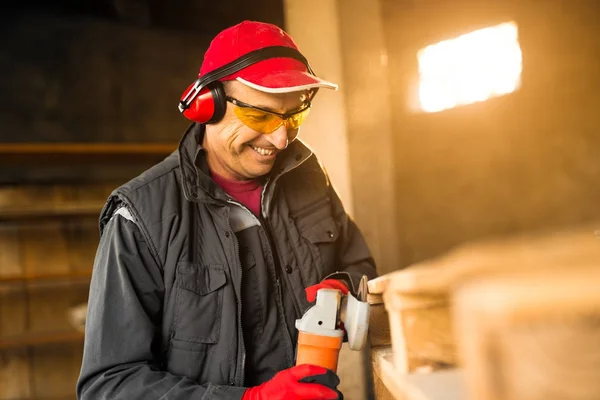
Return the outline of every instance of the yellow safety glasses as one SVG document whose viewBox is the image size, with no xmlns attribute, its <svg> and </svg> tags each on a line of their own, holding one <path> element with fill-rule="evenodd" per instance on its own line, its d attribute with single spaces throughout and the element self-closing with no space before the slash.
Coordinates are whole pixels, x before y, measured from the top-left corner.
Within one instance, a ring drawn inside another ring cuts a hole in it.
<svg viewBox="0 0 600 400">
<path fill-rule="evenodd" d="M 234 113 L 246 126 L 262 134 L 269 134 L 273 132 L 283 125 L 289 130 L 294 130 L 299 128 L 306 118 L 312 105 L 308 101 L 302 108 L 296 111 L 288 113 L 278 113 L 247 104 L 231 97 L 226 96 L 226 100 L 234 105 Z"/>
</svg>

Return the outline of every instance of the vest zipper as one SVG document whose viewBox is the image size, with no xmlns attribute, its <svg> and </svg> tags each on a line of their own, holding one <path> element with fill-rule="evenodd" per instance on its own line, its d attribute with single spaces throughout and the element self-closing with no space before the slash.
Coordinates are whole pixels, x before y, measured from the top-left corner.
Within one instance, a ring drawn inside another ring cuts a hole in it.
<svg viewBox="0 0 600 400">
<path fill-rule="evenodd" d="M 283 306 L 283 301 L 280 283 L 280 273 L 281 267 L 276 247 L 272 239 L 269 226 L 268 221 L 264 216 L 262 220 L 258 218 L 244 205 L 230 198 L 226 202 L 240 207 L 250 213 L 258 222 L 258 226 L 262 228 L 266 237 L 268 243 L 271 250 L 271 257 L 273 261 L 273 266 L 276 290 L 276 306 L 281 319 L 281 323 L 283 324 L 286 338 L 289 346 L 292 363 L 295 357 L 293 353 L 295 347 L 292 341 L 287 325 L 287 320 Z M 292 294 L 292 301 L 298 314 L 298 308 L 294 297 Z M 235 241 L 238 259 L 239 259 L 239 247 L 236 239 Z M 246 354 L 244 350 L 243 357 L 244 374 L 245 372 L 245 364 Z M 262 208 L 262 200 L 265 189 L 268 183 L 263 188 L 263 192 L 261 195 L 261 210 Z M 239 321 L 241 321 L 241 312 L 239 315 Z M 240 280 L 240 291 L 242 283 Z M 230 230 L 231 228 L 228 221 L 228 225 Z"/>
<path fill-rule="evenodd" d="M 241 349 L 241 361 L 238 365 L 239 369 L 237 374 L 238 378 L 236 382 L 237 386 L 244 386 L 246 354 L 242 326 L 242 313 L 241 309 L 242 305 L 241 296 L 243 273 L 243 269 L 240 263 L 239 268 L 239 276 L 240 276 L 238 284 L 239 289 L 238 304 L 238 338 L 239 346 Z M 227 222 L 228 232 L 234 244 L 235 252 L 238 261 L 240 259 L 239 245 L 237 239 L 231 227 L 228 214 Z M 236 202 L 228 200 L 229 203 L 232 203 L 243 207 L 242 205 Z"/>
<path fill-rule="evenodd" d="M 287 319 L 285 314 L 285 310 L 283 306 L 283 300 L 280 280 L 281 266 L 276 246 L 272 238 L 269 227 L 268 220 L 264 219 L 263 229 L 271 250 L 271 256 L 273 260 L 273 267 L 275 276 L 276 294 L 276 303 L 285 332 L 285 336 L 290 347 L 289 347 L 292 363 L 294 359 L 294 344 L 292 341 L 287 324 Z M 292 293 L 292 301 L 295 306 L 295 300 Z"/>
<path fill-rule="evenodd" d="M 271 247 L 275 253 L 273 258 L 274 258 L 276 273 L 276 278 L 279 280 L 281 269 L 281 264 L 278 255 L 278 250 L 274 241 L 270 233 L 270 226 L 268 220 L 268 210 L 270 203 L 270 199 L 265 199 L 265 195 L 267 194 L 267 188 L 270 182 L 273 182 L 273 185 L 280 175 L 276 175 L 273 180 L 268 180 L 263 188 L 261 195 L 261 215 L 264 222 L 264 228 Z M 297 300 L 295 295 L 292 291 L 292 301 L 297 315 L 300 315 L 301 311 L 300 305 Z M 290 291 L 292 287 L 289 277 L 285 276 L 284 278 L 286 281 Z M 289 337 L 289 331 L 288 334 Z"/>
</svg>

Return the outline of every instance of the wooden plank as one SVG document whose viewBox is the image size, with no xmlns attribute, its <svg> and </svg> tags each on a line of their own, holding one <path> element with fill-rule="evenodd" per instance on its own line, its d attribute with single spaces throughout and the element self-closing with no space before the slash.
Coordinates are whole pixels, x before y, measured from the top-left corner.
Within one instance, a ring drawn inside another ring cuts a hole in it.
<svg viewBox="0 0 600 400">
<path fill-rule="evenodd" d="M 78 164 L 105 163 L 111 164 L 116 163 L 122 164 L 141 163 L 153 164 L 160 161 L 167 156 L 177 148 L 177 143 L 60 143 L 0 143 L 0 165 L 12 165 L 19 164 L 28 165 L 65 164 L 63 165 Z"/>
<path fill-rule="evenodd" d="M 22 288 L 17 286 L 16 291 L 6 292 L 0 291 L 0 336 L 7 335 L 18 335 L 26 331 L 27 327 L 27 296 L 25 292 Z M 0 281 L 12 276 L 17 276 L 23 273 L 24 268 L 22 259 L 21 244 L 19 237 L 19 230 L 17 225 L 0 224 Z"/>
<path fill-rule="evenodd" d="M 573 264 L 544 271 L 509 272 L 465 282 L 454 295 L 457 341 L 463 355 L 469 395 L 479 400 L 534 400 L 543 399 L 572 400 L 600 398 L 600 381 L 597 376 L 600 368 L 600 292 L 597 287 L 600 280 L 600 265 L 596 262 L 590 265 Z"/>
<path fill-rule="evenodd" d="M 423 367 L 429 367 L 435 369 L 440 369 L 457 365 L 458 355 L 454 341 L 448 301 L 446 297 L 408 294 L 390 297 L 385 305 L 390 320 L 391 340 L 395 353 L 394 361 L 396 370 L 407 373 Z"/>
<path fill-rule="evenodd" d="M 368 293 L 375 295 L 379 294 L 379 295 L 383 294 L 389 284 L 391 278 L 389 274 L 387 274 L 368 281 Z"/>
<path fill-rule="evenodd" d="M 31 395 L 29 384 L 30 367 L 28 354 L 26 350 L 18 350 L 4 351 L 0 345 L 0 399 L 14 399 L 27 398 Z M 27 297 L 25 291 L 19 287 L 8 293 L 0 291 L 0 337 L 9 336 L 21 336 L 27 329 Z M 14 225 L 0 225 L 0 278 L 22 274 L 22 267 L 18 227 Z"/>
<path fill-rule="evenodd" d="M 49 283 L 54 282 L 58 284 L 65 282 L 71 282 L 79 284 L 81 282 L 85 282 L 89 283 L 91 276 L 91 272 L 88 267 L 88 270 L 77 271 L 66 273 L 54 273 L 50 272 L 48 273 L 24 274 L 0 277 L 0 292 L 8 292 L 18 290 L 23 286 L 16 286 L 16 284 L 27 284 L 30 286 L 34 286 L 37 284 Z M 10 290 L 6 285 L 12 285 L 14 290 Z"/>
<path fill-rule="evenodd" d="M 467 244 L 446 255 L 411 266 L 403 270 L 389 274 L 389 281 L 383 294 L 384 302 L 389 313 L 393 347 L 396 351 L 395 368 L 403 372 L 409 372 L 429 361 L 432 369 L 459 365 L 461 357 L 454 342 L 450 313 L 450 293 L 463 282 L 470 279 L 494 275 L 503 271 L 552 270 L 566 264 L 575 265 L 600 259 L 600 246 L 595 233 L 600 223 L 594 223 L 564 231 L 540 233 Z"/>
<path fill-rule="evenodd" d="M 12 276 L 19 275 L 23 273 L 21 261 L 18 225 L 0 224 L 0 279 L 7 276 Z"/>
<path fill-rule="evenodd" d="M 371 357 L 373 381 L 373 388 L 375 400 L 393 400 L 396 398 L 394 396 L 386 386 L 381 376 L 381 360 L 378 359 L 381 357 L 385 357 L 385 354 L 392 354 L 392 350 L 390 346 L 382 346 L 380 347 L 371 349 Z M 381 353 L 385 353 L 382 355 Z"/>
<path fill-rule="evenodd" d="M 391 335 L 389 317 L 384 305 L 385 304 L 371 304 L 370 307 L 369 330 L 369 340 L 372 347 L 391 345 Z"/>
<path fill-rule="evenodd" d="M 48 218 L 62 216 L 88 216 L 97 217 L 105 203 L 106 199 L 115 185 L 90 185 L 72 186 L 58 185 L 50 186 L 46 185 L 12 186 L 6 186 L 0 187 L 0 220 L 8 220 L 17 221 L 32 218 Z"/>
<path fill-rule="evenodd" d="M 32 395 L 29 383 L 31 374 L 28 351 L 21 348 L 20 350 L 0 351 L 0 400 L 27 399 Z"/>
<path fill-rule="evenodd" d="M 0 400 L 29 399 L 73 399 L 75 382 L 80 368 L 83 337 L 83 332 L 74 328 L 70 320 L 72 307 L 86 303 L 93 260 L 98 241 L 97 216 L 113 186 L 100 185 L 0 187 L 0 225 Z M 48 217 L 75 215 L 82 212 L 91 214 L 92 218 L 62 219 L 48 219 Z M 34 221 L 29 217 L 40 218 Z"/>
<path fill-rule="evenodd" d="M 7 293 L 3 292 L 0 292 L 0 338 L 4 336 L 17 336 L 22 334 L 28 330 L 28 304 L 27 293 L 22 288 L 18 288 Z"/>
<path fill-rule="evenodd" d="M 368 288 L 367 301 L 370 305 L 369 338 L 370 343 L 372 347 L 381 346 L 386 346 L 391 344 L 391 334 L 388 314 L 383 303 L 383 292 L 387 286 L 389 278 L 384 275 L 368 282 Z"/>
<path fill-rule="evenodd" d="M 22 256 L 24 268 L 24 274 L 31 275 L 56 273 L 57 274 L 65 274 L 69 273 L 69 268 L 67 248 L 65 239 L 60 221 L 51 221 L 53 220 L 38 224 L 23 225 L 21 229 Z"/>
<path fill-rule="evenodd" d="M 388 392 L 394 398 L 398 400 L 466 400 L 465 389 L 462 370 L 458 369 L 430 372 L 432 373 L 418 373 L 404 374 L 397 371 L 394 366 L 393 359 L 393 350 L 389 347 L 382 347 L 372 350 L 372 359 L 374 372 L 383 383 Z M 384 391 L 384 397 L 389 395 Z"/>
<path fill-rule="evenodd" d="M 87 286 L 79 286 L 70 285 L 62 287 L 48 287 L 43 289 L 39 288 L 28 288 L 29 304 L 29 332 L 43 335 L 47 332 L 60 332 L 67 331 L 72 329 L 71 323 L 69 319 L 69 312 L 72 307 L 86 302 L 88 298 L 88 294 L 89 290 Z"/>
<path fill-rule="evenodd" d="M 449 309 L 447 304 L 443 304 L 437 307 L 433 307 L 422 309 L 417 308 L 409 310 L 399 314 L 402 319 L 404 342 L 411 344 L 406 350 L 406 356 L 410 365 L 408 370 L 412 371 L 420 367 L 427 366 L 436 369 L 457 365 L 457 353 L 455 345 Z"/>
<path fill-rule="evenodd" d="M 75 398 L 75 386 L 80 370 L 83 350 L 82 342 L 68 343 L 53 346 L 37 347 L 32 349 L 32 392 L 36 397 L 59 398 Z"/>
<path fill-rule="evenodd" d="M 405 378 L 406 386 L 411 394 L 416 399 L 439 400 L 466 400 L 467 398 L 464 380 L 463 371 L 459 369 L 449 369 L 427 373 L 416 373 L 410 374 Z"/>
<path fill-rule="evenodd" d="M 0 350 L 24 348 L 51 345 L 74 342 L 80 344 L 83 340 L 84 336 L 82 332 L 67 328 L 63 331 L 50 332 L 46 331 L 37 333 L 27 333 L 18 335 L 6 336 L 0 337 Z"/>
<path fill-rule="evenodd" d="M 554 265 L 560 266 L 565 263 L 583 263 L 600 258 L 600 248 L 596 234 L 600 229 L 600 221 L 595 221 L 584 225 L 559 231 L 536 232 L 508 237 L 471 242 L 460 246 L 446 254 L 436 258 L 412 265 L 402 270 L 389 274 L 388 293 L 448 294 L 455 284 L 468 277 L 482 274 L 515 269 L 520 270 L 527 270 L 535 268 L 545 269 Z"/>
<path fill-rule="evenodd" d="M 75 220 L 64 221 L 63 224 L 67 249 L 69 270 L 76 275 L 87 275 L 91 274 L 96 253 L 99 241 L 98 223 L 96 218 L 84 219 L 79 218 Z"/>
<path fill-rule="evenodd" d="M 17 204 L 0 210 L 0 220 L 10 221 L 28 219 L 65 217 L 88 216 L 99 216 L 101 210 L 105 203 L 105 200 L 86 203 L 67 203 L 54 206 L 50 206 L 46 203 L 41 203 L 34 205 L 24 207 Z"/>
<path fill-rule="evenodd" d="M 375 400 L 394 400 L 395 398 L 385 386 L 383 382 L 379 376 L 374 374 L 373 379 L 373 394 Z"/>
<path fill-rule="evenodd" d="M 79 185 L 75 186 L 76 194 L 76 200 L 80 202 L 86 203 L 94 201 L 98 201 L 101 199 L 106 201 L 113 190 L 122 184 L 121 182 L 108 182 L 110 183 L 99 184 Z M 97 219 L 96 222 L 97 225 Z"/>
<path fill-rule="evenodd" d="M 38 208 L 39 209 L 51 209 L 54 204 L 52 188 L 51 186 L 38 186 L 33 185 L 29 186 L 0 186 L 0 216 L 9 215 L 17 212 L 14 210 L 25 210 Z"/>
<path fill-rule="evenodd" d="M 373 369 L 373 394 L 376 400 L 393 400 L 396 398 L 385 385 L 382 380 L 380 374 Z"/>
<path fill-rule="evenodd" d="M 372 368 L 374 375 L 383 383 L 383 388 L 379 387 L 380 394 L 384 399 L 391 398 L 389 397 L 399 400 L 405 400 L 406 398 L 401 387 L 397 381 L 402 376 L 393 370 L 393 351 L 391 347 L 384 346 L 377 348 L 373 348 L 371 352 L 372 358 Z"/>
</svg>

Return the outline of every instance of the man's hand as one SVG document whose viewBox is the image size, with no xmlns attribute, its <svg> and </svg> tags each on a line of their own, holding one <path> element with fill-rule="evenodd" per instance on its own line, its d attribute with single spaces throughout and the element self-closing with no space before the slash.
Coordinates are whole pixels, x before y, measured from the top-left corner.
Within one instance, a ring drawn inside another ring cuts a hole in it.
<svg viewBox="0 0 600 400">
<path fill-rule="evenodd" d="M 249 388 L 243 393 L 242 400 L 309 400 L 329 399 L 334 400 L 343 398 L 336 388 L 339 383 L 339 379 L 335 373 L 325 368 L 313 365 L 303 364 L 279 372 L 270 380 L 258 386 Z M 303 383 L 306 382 L 327 382 L 327 385 L 318 383 Z"/>
<path fill-rule="evenodd" d="M 310 286 L 305 289 L 306 297 L 309 302 L 313 302 L 316 300 L 317 290 L 324 288 L 333 289 L 337 289 L 341 291 L 345 296 L 349 290 L 345 283 L 339 280 L 335 279 L 326 279 L 321 282 L 317 284 Z"/>
</svg>

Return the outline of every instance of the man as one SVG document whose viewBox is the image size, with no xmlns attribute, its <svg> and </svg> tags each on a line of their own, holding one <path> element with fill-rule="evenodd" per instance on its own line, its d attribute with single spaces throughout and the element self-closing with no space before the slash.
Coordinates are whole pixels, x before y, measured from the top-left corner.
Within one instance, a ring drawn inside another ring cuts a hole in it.
<svg viewBox="0 0 600 400">
<path fill-rule="evenodd" d="M 360 232 L 345 212 L 315 155 L 296 136 L 308 112 L 317 89 L 337 87 L 316 77 L 290 37 L 278 27 L 269 24 L 246 21 L 219 33 L 205 54 L 198 81 L 185 91 L 179 108 L 185 116 L 194 121 L 171 156 L 112 193 L 100 217 L 101 237 L 90 290 L 83 361 L 76 392 L 79 399 L 337 399 L 339 379 L 330 371 L 309 364 L 294 367 L 297 335 L 294 323 L 309 308 L 319 288 L 326 287 L 347 291 L 364 275 L 375 277 L 375 266 Z"/>
</svg>

